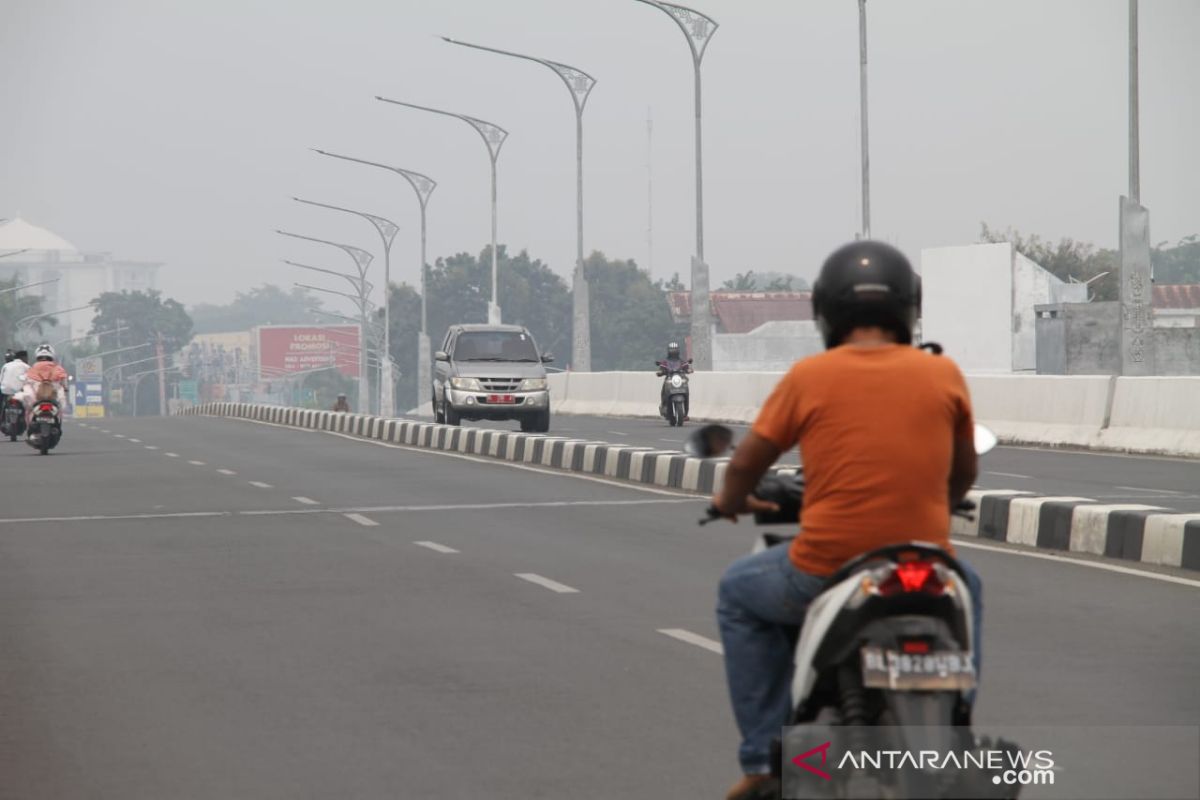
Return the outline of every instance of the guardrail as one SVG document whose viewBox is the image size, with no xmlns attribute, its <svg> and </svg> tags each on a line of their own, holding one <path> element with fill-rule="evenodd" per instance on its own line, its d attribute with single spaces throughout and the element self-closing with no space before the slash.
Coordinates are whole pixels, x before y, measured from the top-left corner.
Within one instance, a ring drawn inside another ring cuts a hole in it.
<svg viewBox="0 0 1200 800">
<path fill-rule="evenodd" d="M 1200 377 L 1131 378 L 1098 376 L 967 375 L 977 419 L 992 428 L 1003 443 L 1091 449 L 1178 456 L 1200 456 Z M 661 380 L 649 372 L 561 373 L 549 377 L 554 413 L 657 418 Z M 698 420 L 750 423 L 783 373 L 745 372 L 699 372 L 691 377 L 691 418 Z"/>
</svg>

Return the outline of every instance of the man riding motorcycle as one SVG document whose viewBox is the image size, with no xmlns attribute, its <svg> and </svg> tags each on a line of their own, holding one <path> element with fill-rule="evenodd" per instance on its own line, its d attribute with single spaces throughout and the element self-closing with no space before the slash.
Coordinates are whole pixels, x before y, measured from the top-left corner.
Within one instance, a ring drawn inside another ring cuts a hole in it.
<svg viewBox="0 0 1200 800">
<path fill-rule="evenodd" d="M 66 391 L 68 375 L 64 368 L 56 362 L 56 353 L 50 344 L 42 344 L 35 350 L 35 362 L 27 371 L 21 396 L 26 410 L 27 424 L 30 420 L 35 401 L 39 399 L 38 393 L 42 384 L 50 383 L 54 390 L 54 400 L 61 412 L 65 405 Z"/>
<path fill-rule="evenodd" d="M 793 644 L 785 629 L 802 625 L 807 607 L 825 588 L 826 579 L 851 558 L 889 544 L 921 539 L 953 552 L 949 539 L 951 510 L 965 497 L 977 474 L 971 406 L 965 380 L 952 360 L 910 346 L 920 304 L 920 280 L 904 255 L 890 245 L 864 239 L 838 249 L 825 261 L 812 293 L 814 315 L 828 350 L 798 362 L 778 384 L 727 468 L 723 488 L 713 501 L 714 510 L 734 522 L 739 514 L 772 507 L 750 494 L 767 469 L 786 451 L 799 444 L 806 482 L 800 534 L 789 547 L 770 548 L 734 562 L 721 578 L 717 611 L 732 707 L 743 739 L 738 756 L 744 776 L 729 792 L 727 800 L 760 797 L 771 785 L 771 747 L 790 711 Z M 975 631 L 981 622 L 981 585 L 978 575 L 963 563 L 975 602 Z"/>
<path fill-rule="evenodd" d="M 25 350 L 14 352 L 10 350 L 5 353 L 5 364 L 0 370 L 0 409 L 4 409 L 4 404 L 8 398 L 17 395 L 22 391 L 29 366 L 26 362 L 28 355 Z"/>
<path fill-rule="evenodd" d="M 677 342 L 669 342 L 667 349 L 667 357 L 664 361 L 658 362 L 657 376 L 661 377 L 676 372 L 689 373 L 693 371 L 691 365 L 681 358 L 681 348 Z M 671 400 L 666 383 L 664 383 L 660 395 L 660 408 L 665 408 Z M 688 410 L 690 406 L 690 395 L 685 396 L 684 420 L 688 420 Z"/>
</svg>

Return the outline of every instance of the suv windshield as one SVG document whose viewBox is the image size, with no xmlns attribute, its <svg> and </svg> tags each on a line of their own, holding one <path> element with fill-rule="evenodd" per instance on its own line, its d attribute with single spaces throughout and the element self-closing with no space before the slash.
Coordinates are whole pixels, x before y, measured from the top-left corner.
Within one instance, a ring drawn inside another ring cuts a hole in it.
<svg viewBox="0 0 1200 800">
<path fill-rule="evenodd" d="M 487 331 L 485 332 L 467 332 L 460 334 L 455 345 L 453 356 L 455 361 L 538 362 L 539 358 L 530 336 L 524 332 L 506 331 Z"/>
</svg>

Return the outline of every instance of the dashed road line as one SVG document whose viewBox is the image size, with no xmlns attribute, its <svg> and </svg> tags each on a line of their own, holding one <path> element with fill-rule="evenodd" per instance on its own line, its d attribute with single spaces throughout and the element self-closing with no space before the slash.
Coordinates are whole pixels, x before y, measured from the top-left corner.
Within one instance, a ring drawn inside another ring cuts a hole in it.
<svg viewBox="0 0 1200 800">
<path fill-rule="evenodd" d="M 343 516 L 361 525 L 367 527 L 379 526 L 378 522 L 363 515 L 358 513 L 347 513 Z"/>
<path fill-rule="evenodd" d="M 1141 492 L 1145 492 L 1163 495 L 1185 495 L 1188 493 L 1171 490 L 1149 488 L 1117 485 L 1112 488 Z"/>
<path fill-rule="evenodd" d="M 206 462 L 197 460 L 188 460 L 188 464 L 196 466 L 202 466 L 206 465 Z"/>
<path fill-rule="evenodd" d="M 132 443 L 141 443 L 141 440 L 136 438 L 129 438 L 128 441 Z"/>
<path fill-rule="evenodd" d="M 307 497 L 301 496 L 293 496 L 292 499 L 304 505 L 318 505 L 318 501 L 312 499 Z"/>
<path fill-rule="evenodd" d="M 164 452 L 164 455 L 171 458 L 178 458 L 179 454 L 172 452 Z"/>
<path fill-rule="evenodd" d="M 414 544 L 434 551 L 439 553 L 448 554 L 456 554 L 461 552 L 459 550 L 431 541 L 416 541 Z"/>
<path fill-rule="evenodd" d="M 237 475 L 236 471 L 231 470 L 223 468 L 220 468 L 216 470 L 219 474 L 228 475 Z"/>
<path fill-rule="evenodd" d="M 965 541 L 958 537 L 953 537 L 954 546 L 1024 557 L 1034 558 L 1124 574 L 1187 586 L 1200 589 L 1200 581 L 1168 574 L 1147 571 L 1075 557 L 986 545 Z"/>
<path fill-rule="evenodd" d="M 701 648 L 720 655 L 724 654 L 723 645 L 719 642 L 684 629 L 658 629 L 657 632 L 672 638 Z"/>
<path fill-rule="evenodd" d="M 258 488 L 267 489 L 273 488 L 273 485 L 258 481 L 248 481 L 249 484 Z"/>
<path fill-rule="evenodd" d="M 111 432 L 107 429 L 101 429 L 100 433 L 108 434 Z"/>
<path fill-rule="evenodd" d="M 153 451 L 160 449 L 156 446 L 150 445 L 144 445 L 145 449 Z"/>
<path fill-rule="evenodd" d="M 1032 476 L 1021 474 L 1003 472 L 985 471 L 984 474 L 1002 477 L 1021 479 L 1032 480 Z"/>
<path fill-rule="evenodd" d="M 123 439 L 127 438 L 126 437 L 125 435 L 121 434 L 117 433 L 119 434 L 113 434 L 114 438 Z"/>
<path fill-rule="evenodd" d="M 534 584 L 541 586 L 557 593 L 577 593 L 580 591 L 575 588 L 534 573 L 514 573 L 514 576 Z"/>
</svg>

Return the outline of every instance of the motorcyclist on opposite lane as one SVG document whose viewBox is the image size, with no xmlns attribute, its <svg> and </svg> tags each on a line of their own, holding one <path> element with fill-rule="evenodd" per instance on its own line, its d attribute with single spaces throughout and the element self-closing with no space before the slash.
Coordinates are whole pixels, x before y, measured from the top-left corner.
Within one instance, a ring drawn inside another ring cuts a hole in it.
<svg viewBox="0 0 1200 800">
<path fill-rule="evenodd" d="M 669 342 L 667 349 L 667 355 L 666 359 L 657 363 L 657 376 L 661 377 L 674 372 L 689 373 L 693 371 L 690 363 L 682 359 L 680 345 L 676 342 Z M 670 400 L 669 392 L 664 382 L 660 395 L 660 407 L 665 409 Z M 690 407 L 690 396 L 686 396 L 684 420 L 688 419 L 688 411 Z"/>
<path fill-rule="evenodd" d="M 771 746 L 789 714 L 793 643 L 785 630 L 802 624 L 808 605 L 824 590 L 827 578 L 849 559 L 885 545 L 921 539 L 953 552 L 949 539 L 951 511 L 963 498 L 977 475 L 970 401 L 964 378 L 952 360 L 910 346 L 920 304 L 920 282 L 905 256 L 890 245 L 864 239 L 839 248 L 825 262 L 813 290 L 814 316 L 828 350 L 797 362 L 776 387 L 729 464 L 722 489 L 713 501 L 714 510 L 729 519 L 768 506 L 751 494 L 764 472 L 786 451 L 799 444 L 806 482 L 800 534 L 789 547 L 772 547 L 734 562 L 720 580 L 717 612 L 732 706 L 743 739 L 738 756 L 744 776 L 727 794 L 728 800 L 763 797 L 771 785 Z M 975 631 L 981 620 L 981 585 L 977 574 L 963 563 L 975 602 Z"/>
</svg>

